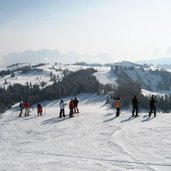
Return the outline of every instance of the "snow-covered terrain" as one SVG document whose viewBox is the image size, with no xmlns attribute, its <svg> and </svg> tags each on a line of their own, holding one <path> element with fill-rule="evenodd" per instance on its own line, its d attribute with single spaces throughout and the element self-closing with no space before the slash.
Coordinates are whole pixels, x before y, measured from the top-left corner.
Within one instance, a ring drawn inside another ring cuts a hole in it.
<svg viewBox="0 0 171 171">
<path fill-rule="evenodd" d="M 131 114 L 130 111 L 121 111 L 121 116 L 115 119 L 115 111 L 105 105 L 105 97 L 101 96 L 82 94 L 83 95 L 77 96 L 80 102 L 79 105 L 80 114 L 75 114 L 74 118 L 69 119 L 68 116 L 64 119 L 58 119 L 59 109 L 59 100 L 42 103 L 44 108 L 43 117 L 37 117 L 36 110 L 35 108 L 31 109 L 30 116 L 26 117 L 18 118 L 18 107 L 16 106 L 4 113 L 0 122 L 0 170 L 5 171 L 31 171 L 57 171 L 55 170 L 64 171 L 103 171 L 107 170 L 116 171 L 171 171 L 171 115 L 169 114 L 158 113 L 156 118 L 152 118 L 148 119 L 147 113 L 141 113 L 139 118 L 130 118 Z M 68 108 L 69 98 L 65 99 L 67 104 L 66 109 L 66 114 L 68 114 Z"/>
<path fill-rule="evenodd" d="M 49 85 L 53 84 L 53 81 L 50 80 L 50 74 L 51 72 L 59 78 L 57 79 L 61 80 L 63 77 L 63 71 L 67 69 L 71 71 L 76 71 L 80 69 L 80 67 L 72 66 L 72 67 L 65 65 L 57 65 L 57 66 L 46 64 L 48 65 L 40 66 L 42 67 L 37 67 L 38 71 L 30 71 L 26 73 L 22 73 L 21 71 L 16 71 L 14 74 L 16 75 L 13 77 L 10 76 L 12 75 L 7 75 L 3 77 L 0 78 L 0 85 L 1 87 L 11 85 L 16 84 L 16 83 L 24 85 L 32 83 L 30 84 L 34 85 L 41 85 L 41 83 L 42 81 L 46 83 L 46 86 Z M 5 83 L 6 80 L 6 85 Z"/>
<path fill-rule="evenodd" d="M 100 70 L 98 72 L 94 73 L 94 75 L 96 78 L 100 83 L 105 85 L 106 84 L 110 84 L 117 85 L 117 81 L 116 83 L 117 79 L 117 76 L 113 74 L 110 73 L 110 69 L 112 68 L 109 67 L 104 68 L 106 69 Z"/>
<path fill-rule="evenodd" d="M 70 65 L 63 64 L 65 65 L 59 64 L 61 65 L 54 65 L 46 64 L 46 65 L 38 67 L 36 67 L 37 70 L 26 72 L 28 73 L 23 73 L 20 71 L 18 71 L 14 72 L 15 76 L 11 78 L 11 74 L 1 77 L 0 78 L 0 87 L 7 87 L 8 85 L 19 84 L 26 85 L 31 83 L 33 85 L 40 85 L 41 88 L 41 83 L 44 82 L 46 83 L 46 86 L 53 84 L 53 82 L 50 77 L 50 74 L 53 73 L 57 78 L 57 80 L 62 80 L 63 76 L 64 76 L 63 71 L 66 70 L 74 72 L 82 69 L 92 68 L 89 66 Z M 112 78 L 111 75 L 109 79 L 108 77 L 106 82 L 103 81 L 104 80 L 103 77 L 107 77 L 106 75 L 109 70 L 110 72 L 110 67 L 92 67 L 97 70 L 97 74 L 94 75 L 99 79 L 99 81 L 105 84 L 106 83 L 111 79 L 111 80 L 115 80 L 115 78 Z M 11 70 L 15 69 L 17 68 L 11 68 Z M 114 83 L 114 81 L 111 81 L 111 83 Z"/>
<path fill-rule="evenodd" d="M 7 75 L 4 76 L 0 78 L 0 87 L 7 87 L 16 83 L 23 84 L 21 85 L 26 85 L 31 83 L 33 85 L 38 85 L 42 88 L 42 82 L 44 82 L 44 87 L 53 84 L 53 82 L 50 76 L 51 72 L 55 77 L 56 75 L 56 80 L 62 80 L 64 73 L 62 73 L 66 70 L 74 72 L 82 69 L 93 68 L 98 72 L 93 73 L 95 74 L 94 75 L 101 84 L 112 84 L 117 86 L 118 84 L 118 79 L 129 79 L 133 81 L 138 82 L 141 86 L 141 88 L 150 91 L 160 94 L 160 93 L 165 94 L 171 94 L 171 86 L 169 87 L 170 84 L 167 83 L 167 91 L 166 89 L 162 89 L 164 82 L 164 77 L 159 71 L 164 70 L 161 66 L 160 68 L 153 65 L 141 65 L 133 63 L 127 61 L 123 61 L 123 62 L 113 64 L 113 67 L 117 66 L 121 67 L 117 72 L 108 65 L 104 66 L 93 66 L 89 65 L 85 66 L 78 65 L 58 64 L 57 63 L 53 65 L 49 64 L 37 67 L 31 71 L 30 72 L 22 73 L 22 71 L 15 71 L 14 73 L 14 77 L 11 77 L 11 74 Z M 23 63 L 16 66 L 22 68 Z M 151 71 L 159 70 L 158 71 L 158 73 L 154 73 Z M 12 70 L 17 69 L 11 67 L 10 70 Z M 166 68 L 168 69 L 166 70 L 170 72 L 170 68 Z M 166 82 L 166 77 L 165 80 Z"/>
<path fill-rule="evenodd" d="M 158 96 L 163 96 L 168 92 L 163 93 L 159 93 L 145 90 L 146 89 L 141 89 L 141 93 L 145 96 L 153 96 L 151 95 Z"/>
<path fill-rule="evenodd" d="M 24 85 L 32 83 L 30 84 L 35 85 L 40 85 L 42 81 L 46 82 L 47 85 L 49 85 L 53 83 L 54 82 L 50 80 L 50 72 L 53 72 L 53 74 L 58 75 L 59 75 L 59 79 L 61 79 L 62 73 L 62 71 L 58 71 L 58 72 L 53 69 L 51 65 L 44 65 L 46 66 L 37 67 L 37 69 L 41 69 L 43 71 L 35 71 L 37 70 L 26 72 L 28 73 L 23 73 L 20 71 L 18 71 L 14 72 L 15 76 L 13 77 L 10 76 L 12 75 L 7 75 L 3 77 L 0 78 L 0 86 L 2 87 L 15 84 L 19 84 Z"/>
<path fill-rule="evenodd" d="M 167 84 L 167 89 L 162 88 L 161 84 L 162 85 L 166 84 L 167 80 L 169 80 L 165 78 L 170 78 L 170 69 L 168 68 L 164 69 L 162 66 L 148 65 L 140 65 L 135 63 L 127 62 L 129 61 L 125 61 L 121 62 L 113 64 L 113 68 L 109 67 L 106 67 L 105 70 L 96 72 L 94 75 L 101 84 L 112 84 L 117 86 L 118 84 L 118 79 L 127 80 L 131 80 L 134 82 L 138 82 L 142 89 L 142 93 L 144 92 L 146 95 L 148 91 L 149 93 L 148 95 L 154 94 L 161 94 L 165 95 L 167 94 L 171 94 L 171 88 L 170 84 Z M 162 71 L 168 74 L 167 77 L 164 78 Z M 158 70 L 158 74 L 157 72 Z"/>
</svg>

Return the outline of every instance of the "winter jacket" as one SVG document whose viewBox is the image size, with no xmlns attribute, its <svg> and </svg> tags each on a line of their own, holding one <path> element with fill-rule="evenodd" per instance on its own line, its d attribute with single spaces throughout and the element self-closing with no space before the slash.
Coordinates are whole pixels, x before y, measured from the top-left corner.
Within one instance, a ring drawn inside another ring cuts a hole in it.
<svg viewBox="0 0 171 171">
<path fill-rule="evenodd" d="M 23 103 L 20 103 L 19 107 L 21 108 L 19 109 L 23 109 Z"/>
<path fill-rule="evenodd" d="M 59 103 L 60 109 L 64 109 L 66 104 L 63 103 L 65 102 L 61 102 Z"/>
<path fill-rule="evenodd" d="M 29 108 L 30 106 L 28 102 L 24 102 L 23 105 L 24 108 Z"/>
<path fill-rule="evenodd" d="M 132 103 L 133 107 L 137 107 L 139 103 L 138 102 L 137 98 L 135 97 L 132 99 Z"/>
<path fill-rule="evenodd" d="M 150 107 L 153 108 L 155 108 L 155 104 L 158 102 L 152 98 L 149 103 L 150 103 Z"/>
<path fill-rule="evenodd" d="M 75 107 L 74 102 L 72 99 L 69 104 L 69 109 L 73 109 Z"/>
<path fill-rule="evenodd" d="M 74 103 L 75 107 L 77 107 L 79 102 L 77 99 L 74 99 Z"/>
<path fill-rule="evenodd" d="M 116 99 L 114 105 L 115 108 L 120 108 L 121 106 L 121 100 L 120 99 Z"/>
<path fill-rule="evenodd" d="M 37 109 L 39 113 L 42 113 L 42 106 L 40 105 L 39 104 Z"/>
</svg>

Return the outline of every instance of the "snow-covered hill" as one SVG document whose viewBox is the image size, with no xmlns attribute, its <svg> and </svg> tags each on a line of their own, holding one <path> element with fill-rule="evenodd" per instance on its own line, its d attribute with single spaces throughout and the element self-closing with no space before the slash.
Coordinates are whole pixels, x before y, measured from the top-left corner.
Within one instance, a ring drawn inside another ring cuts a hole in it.
<svg viewBox="0 0 171 171">
<path fill-rule="evenodd" d="M 91 65 L 70 65 L 57 63 L 53 64 L 54 65 L 49 64 L 38 66 L 34 69 L 34 68 L 30 71 L 25 73 L 20 70 L 15 69 L 21 68 L 25 66 L 30 66 L 27 64 L 19 64 L 6 68 L 9 70 L 15 70 L 13 78 L 10 74 L 6 75 L 0 78 L 0 87 L 6 87 L 9 85 L 13 85 L 14 83 L 18 83 L 24 85 L 29 84 L 42 86 L 42 81 L 45 86 L 51 85 L 53 83 L 52 79 L 51 74 L 55 75 L 57 80 L 62 80 L 64 73 L 62 73 L 66 70 L 75 72 L 81 69 L 93 68 L 98 71 L 94 74 L 99 82 L 103 84 L 108 84 L 118 85 L 118 80 L 127 80 L 125 81 L 131 80 L 140 84 L 142 89 L 156 93 L 171 94 L 171 79 L 170 67 L 165 68 L 153 65 L 142 65 L 125 61 L 117 63 L 110 65 L 93 66 Z"/>
<path fill-rule="evenodd" d="M 11 74 L 5 76 L 0 78 L 0 86 L 2 87 L 15 84 L 20 84 L 24 85 L 28 84 L 37 85 L 41 85 L 42 82 L 45 82 L 46 84 L 46 86 L 52 84 L 53 82 L 50 78 L 50 73 L 53 72 L 53 74 L 58 75 L 59 79 L 62 79 L 62 69 L 61 71 L 57 71 L 51 67 L 53 66 L 51 65 L 46 65 L 44 66 L 38 67 L 34 70 L 29 71 L 25 73 L 22 73 L 22 71 L 15 71 L 14 73 L 14 77 L 11 77 Z"/>
<path fill-rule="evenodd" d="M 55 75 L 57 80 L 62 80 L 64 73 L 62 73 L 66 70 L 74 72 L 82 69 L 93 68 L 91 67 L 93 66 L 84 66 L 76 65 L 58 64 L 50 65 L 52 64 L 46 64 L 42 66 L 36 67 L 35 70 L 33 66 L 30 71 L 26 72 L 23 73 L 22 70 L 16 71 L 15 70 L 21 68 L 22 68 L 25 66 L 29 66 L 29 65 L 24 63 L 20 64 L 20 63 L 11 67 L 5 68 L 5 70 L 14 70 L 14 76 L 12 77 L 11 78 L 11 74 L 6 75 L 2 77 L 0 77 L 0 87 L 7 87 L 8 85 L 19 84 L 25 85 L 29 84 L 36 85 L 40 85 L 40 88 L 43 81 L 44 82 L 46 86 L 53 84 L 53 80 L 52 82 L 50 75 L 52 74 Z M 93 67 L 95 69 L 96 69 L 99 74 L 100 72 L 100 78 L 104 71 L 106 72 L 110 70 L 110 67 L 103 67 L 99 66 L 101 67 Z"/>
<path fill-rule="evenodd" d="M 130 62 L 125 61 L 117 63 L 113 64 L 111 69 L 110 70 L 108 66 L 108 71 L 107 69 L 102 71 L 103 72 L 98 72 L 94 74 L 99 81 L 103 84 L 111 84 L 118 85 L 119 80 L 126 81 L 129 85 L 129 81 L 138 82 L 136 83 L 140 84 L 141 88 L 156 93 L 171 94 L 171 79 L 170 66 L 165 69 L 161 66 L 149 65 L 142 65 Z"/>
<path fill-rule="evenodd" d="M 171 138 L 170 134 L 171 130 L 171 123 L 170 114 L 157 113 L 157 117 L 148 119 L 147 113 L 141 113 L 139 118 L 130 118 L 131 114 L 130 111 L 121 111 L 121 116 L 115 119 L 115 112 L 107 106 L 105 104 L 106 97 L 86 94 L 77 96 L 80 101 L 79 105 L 80 115 L 76 114 L 74 118 L 69 119 L 68 116 L 64 119 L 58 119 L 59 109 L 59 100 L 41 103 L 43 104 L 44 113 L 43 117 L 37 117 L 35 108 L 31 109 L 30 116 L 26 117 L 18 118 L 18 106 L 15 106 L 4 113 L 0 122 L 0 170 L 35 171 L 57 171 L 103 171 L 107 170 L 118 171 L 171 171 Z M 66 114 L 68 114 L 68 103 L 70 98 L 67 98 Z"/>
</svg>

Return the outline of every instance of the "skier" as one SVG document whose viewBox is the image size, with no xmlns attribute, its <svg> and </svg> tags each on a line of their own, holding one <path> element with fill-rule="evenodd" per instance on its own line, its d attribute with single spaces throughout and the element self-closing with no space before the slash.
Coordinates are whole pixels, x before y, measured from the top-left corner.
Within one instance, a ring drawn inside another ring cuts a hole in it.
<svg viewBox="0 0 171 171">
<path fill-rule="evenodd" d="M 133 116 L 138 117 L 138 105 L 139 103 L 137 99 L 136 94 L 132 99 L 132 106 L 133 108 L 132 113 L 132 117 L 135 117 Z M 134 115 L 134 112 L 136 112 L 136 115 Z"/>
<path fill-rule="evenodd" d="M 23 109 L 23 104 L 24 103 L 20 102 L 19 106 L 20 110 L 19 108 L 20 112 L 18 117 L 21 117 Z"/>
<path fill-rule="evenodd" d="M 78 100 L 75 96 L 74 101 L 74 113 L 79 113 L 78 106 L 79 101 Z"/>
<path fill-rule="evenodd" d="M 149 117 L 151 117 L 151 115 L 154 111 L 154 117 L 156 117 L 156 105 L 157 101 L 154 99 L 154 95 L 152 95 L 152 97 L 150 101 L 149 102 L 150 108 Z"/>
<path fill-rule="evenodd" d="M 59 104 L 60 108 L 60 112 L 59 117 L 62 118 L 62 115 L 65 119 L 65 109 L 64 111 L 66 103 L 62 102 L 64 101 L 62 99 Z"/>
<path fill-rule="evenodd" d="M 70 114 L 69 112 L 69 117 L 73 117 L 73 113 L 74 105 L 74 101 L 75 100 L 71 99 L 69 104 Z"/>
<path fill-rule="evenodd" d="M 29 116 L 29 109 L 30 105 L 27 100 L 23 103 L 23 107 L 25 110 L 25 116 Z"/>
<path fill-rule="evenodd" d="M 121 102 L 121 101 L 119 96 L 118 96 L 115 101 L 114 104 L 114 105 L 116 109 L 116 116 L 117 118 L 120 114 Z"/>
<path fill-rule="evenodd" d="M 43 109 L 42 108 L 41 104 L 37 104 L 37 112 L 38 116 L 42 116 Z"/>
</svg>

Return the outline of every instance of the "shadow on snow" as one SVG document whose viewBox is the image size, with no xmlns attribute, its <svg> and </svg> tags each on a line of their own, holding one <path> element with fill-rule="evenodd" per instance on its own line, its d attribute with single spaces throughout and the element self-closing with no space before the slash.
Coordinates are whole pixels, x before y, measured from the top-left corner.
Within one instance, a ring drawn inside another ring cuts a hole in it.
<svg viewBox="0 0 171 171">
<path fill-rule="evenodd" d="M 142 122 L 146 122 L 151 120 L 155 118 L 156 117 L 147 117 L 147 118 L 141 121 Z"/>
<path fill-rule="evenodd" d="M 114 113 L 109 113 L 104 116 L 107 116 L 114 115 Z"/>
<path fill-rule="evenodd" d="M 25 117 L 21 120 L 23 121 L 30 120 L 36 118 L 38 116 L 30 116 L 32 117 L 28 116 L 23 116 Z"/>
<path fill-rule="evenodd" d="M 115 115 L 114 117 L 103 121 L 103 123 L 111 121 L 117 118 Z"/>
<path fill-rule="evenodd" d="M 41 125 L 49 124 L 53 124 L 59 122 L 66 121 L 64 120 L 71 119 L 69 117 L 65 118 L 61 118 L 56 117 L 42 121 Z"/>
<path fill-rule="evenodd" d="M 126 119 L 121 121 L 122 122 L 120 123 L 127 122 L 134 119 L 135 118 L 137 117 L 134 117 L 130 116 L 130 117 Z"/>
</svg>

